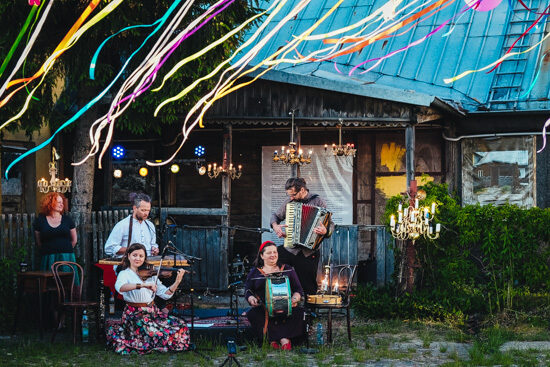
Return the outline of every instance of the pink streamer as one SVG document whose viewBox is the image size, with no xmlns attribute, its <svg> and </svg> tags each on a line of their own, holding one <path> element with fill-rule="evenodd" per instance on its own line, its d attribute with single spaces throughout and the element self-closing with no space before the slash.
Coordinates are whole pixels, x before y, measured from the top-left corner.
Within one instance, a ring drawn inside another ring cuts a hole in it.
<svg viewBox="0 0 550 367">
<path fill-rule="evenodd" d="M 137 97 L 150 88 L 154 81 L 159 70 L 168 59 L 175 50 L 179 47 L 181 43 L 192 35 L 206 24 L 213 18 L 224 10 L 236 0 L 226 0 L 220 4 L 222 7 L 211 15 L 204 21 L 199 25 L 189 32 L 183 36 L 181 38 L 167 53 L 164 57 L 158 64 L 152 72 L 146 79 L 143 86 L 137 91 L 121 99 L 110 112 L 107 118 L 110 124 L 111 122 L 110 117 L 113 111 L 117 109 L 121 104 L 130 99 Z"/>
</svg>

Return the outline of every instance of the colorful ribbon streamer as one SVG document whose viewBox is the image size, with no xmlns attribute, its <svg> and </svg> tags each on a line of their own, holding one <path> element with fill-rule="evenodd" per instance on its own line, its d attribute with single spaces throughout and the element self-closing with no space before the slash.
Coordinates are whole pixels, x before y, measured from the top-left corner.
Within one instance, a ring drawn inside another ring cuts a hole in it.
<svg viewBox="0 0 550 367">
<path fill-rule="evenodd" d="M 0 126 L 0 130 L 2 129 L 10 123 L 20 118 L 24 113 L 28 107 L 34 93 L 39 87 L 44 80 L 48 72 L 53 66 L 55 61 L 60 55 L 73 46 L 86 31 L 96 24 L 118 7 L 123 0 L 113 0 L 89 21 L 81 27 L 69 38 L 65 44 L 65 47 L 50 56 L 46 62 L 47 66 L 43 73 L 40 81 L 30 93 L 27 97 L 22 109 L 14 116 L 5 122 Z M 26 82 L 15 91 L 17 91 L 26 86 L 29 82 Z M 12 96 L 14 92 L 9 95 Z"/>
<path fill-rule="evenodd" d="M 464 71 L 464 72 L 456 76 L 449 78 L 444 79 L 444 82 L 447 84 L 451 83 L 464 77 L 469 74 L 478 72 L 486 70 L 492 67 L 498 63 L 510 57 L 530 52 L 541 44 L 550 37 L 550 33 L 545 36 L 537 43 L 529 48 L 523 51 L 519 52 L 508 53 L 492 63 L 482 68 L 478 69 Z"/>
<path fill-rule="evenodd" d="M 54 62 L 56 57 L 60 56 L 71 39 L 73 35 L 77 32 L 80 27 L 101 1 L 102 0 L 91 0 L 91 2 L 86 8 L 69 31 L 64 37 L 53 52 L 57 56 L 53 59 L 50 57 L 32 77 L 14 80 L 8 83 L 7 87 L 8 89 L 13 86 L 22 83 L 27 83 L 41 76 L 50 67 L 48 67 L 50 63 Z M 0 107 L 4 105 L 7 102 L 2 101 Z"/>
<path fill-rule="evenodd" d="M 537 151 L 537 153 L 541 153 L 545 148 L 546 144 L 546 131 L 549 126 L 550 128 L 550 117 L 545 123 L 543 127 L 542 132 L 543 145 L 540 150 Z"/>
<path fill-rule="evenodd" d="M 7 87 L 7 85 L 22 65 L 28 54 L 32 48 L 45 22 L 54 2 L 54 0 L 50 0 L 40 19 L 36 28 L 33 32 L 31 37 L 22 53 L 10 75 L 6 80 L 0 89 L 0 96 L 2 96 Z"/>
<path fill-rule="evenodd" d="M 1 66 L 0 67 L 0 77 L 1 77 L 13 55 L 20 42 L 27 30 L 33 18 L 39 7 L 38 5 L 33 5 L 29 13 L 25 22 L 8 53 Z"/>
<path fill-rule="evenodd" d="M 521 35 L 517 38 L 506 52 L 505 54 L 509 53 L 513 49 L 517 42 L 525 36 L 540 20 L 546 17 L 546 12 L 540 15 Z M 496 69 L 501 63 L 502 62 L 498 62 L 492 69 L 487 72 L 488 73 L 489 73 Z M 545 8 L 545 11 L 549 9 L 550 5 Z"/>
<path fill-rule="evenodd" d="M 47 146 L 59 132 L 74 122 L 103 97 L 123 74 L 127 66 L 135 55 L 138 53 L 151 37 L 153 37 L 164 24 L 174 10 L 182 0 L 175 0 L 163 16 L 161 21 L 153 31 L 129 57 L 125 62 L 119 72 L 106 88 L 68 120 L 64 123 L 45 141 L 39 145 L 27 151 L 10 163 L 6 169 L 5 174 L 6 179 L 8 178 L 9 172 L 14 165 L 31 154 Z"/>
<path fill-rule="evenodd" d="M 161 108 L 167 104 L 177 100 L 183 97 L 197 85 L 201 82 L 209 79 L 215 75 L 237 55 L 244 49 L 250 45 L 268 25 L 286 3 L 287 0 L 276 0 L 266 12 L 269 14 L 268 17 L 256 30 L 230 57 L 220 64 L 211 72 L 205 76 L 196 80 L 179 93 L 176 95 L 163 101 L 156 109 L 154 113 L 155 118 L 157 116 Z M 165 79 L 177 71 L 177 68 L 181 67 L 180 62 L 168 73 L 160 87 L 152 91 L 158 90 L 164 85 Z M 244 62 L 246 55 L 234 64 L 230 66 L 224 74 L 228 71 L 236 68 Z M 200 50 L 196 55 L 199 56 L 198 54 L 204 50 Z M 276 6 L 276 7 L 272 12 L 271 9 Z M 185 58 L 183 61 L 188 62 Z"/>
</svg>

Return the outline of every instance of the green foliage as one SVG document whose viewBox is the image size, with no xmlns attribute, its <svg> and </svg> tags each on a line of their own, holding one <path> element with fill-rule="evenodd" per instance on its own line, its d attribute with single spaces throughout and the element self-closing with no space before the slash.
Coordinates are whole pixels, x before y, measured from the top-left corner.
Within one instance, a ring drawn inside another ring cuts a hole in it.
<svg viewBox="0 0 550 367">
<path fill-rule="evenodd" d="M 24 248 L 17 248 L 12 255 L 0 259 L 0 299 L 3 299 L 0 303 L 0 330 L 7 330 L 13 326 L 12 324 L 16 308 L 16 274 L 19 269 L 19 265 L 26 257 L 26 252 Z"/>
<path fill-rule="evenodd" d="M 370 317 L 420 317 L 453 320 L 459 324 L 467 318 L 463 315 L 490 314 L 508 309 L 525 310 L 534 310 L 547 302 L 550 289 L 550 209 L 531 208 L 526 209 L 513 205 L 492 206 L 469 205 L 462 207 L 456 197 L 448 194 L 448 185 L 429 183 L 423 187 L 427 194 L 426 199 L 419 204 L 429 205 L 433 202 L 437 202 L 436 219 L 442 226 L 441 237 L 436 240 L 419 239 L 415 243 L 416 256 L 419 266 L 415 293 L 396 296 L 396 289 L 377 290 L 369 287 L 361 289 L 354 303 L 357 310 Z M 384 219 L 388 225 L 391 213 L 395 213 L 402 198 L 397 196 L 388 200 Z M 397 258 L 403 255 L 396 249 Z"/>
</svg>

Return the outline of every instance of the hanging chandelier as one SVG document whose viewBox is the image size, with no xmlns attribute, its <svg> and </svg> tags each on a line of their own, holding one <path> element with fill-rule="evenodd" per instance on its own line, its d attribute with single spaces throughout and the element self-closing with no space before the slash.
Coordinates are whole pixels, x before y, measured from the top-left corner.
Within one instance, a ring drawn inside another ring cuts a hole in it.
<svg viewBox="0 0 550 367">
<path fill-rule="evenodd" d="M 289 142 L 288 147 L 282 146 L 280 154 L 276 149 L 274 152 L 273 158 L 272 158 L 274 162 L 280 162 L 286 165 L 299 165 L 310 164 L 312 160 L 311 158 L 312 150 L 309 150 L 307 155 L 304 154 L 302 149 L 298 147 L 296 142 L 294 140 L 294 118 L 296 110 L 292 110 L 289 114 L 292 116 L 291 123 L 291 137 Z"/>
<path fill-rule="evenodd" d="M 410 201 L 410 206 L 403 208 L 403 203 L 399 203 L 397 215 L 391 215 L 390 220 L 390 228 L 393 237 L 398 240 L 412 240 L 413 242 L 422 236 L 432 240 L 439 238 L 441 227 L 440 223 L 434 225 L 433 220 L 435 215 L 436 203 L 434 202 L 429 206 L 419 206 L 419 198 L 425 198 L 425 192 L 420 189 L 417 197 Z"/>
<path fill-rule="evenodd" d="M 239 179 L 242 174 L 242 165 L 234 166 L 233 163 L 227 163 L 227 156 L 225 153 L 222 165 L 218 165 L 217 163 L 212 163 L 208 164 L 206 169 L 203 165 L 198 170 L 199 174 L 202 175 L 206 174 L 211 179 L 217 178 L 221 175 L 226 175 L 233 179 Z"/>
<path fill-rule="evenodd" d="M 332 152 L 334 156 L 350 156 L 355 157 L 356 153 L 356 148 L 355 148 L 353 143 L 348 143 L 344 145 L 342 143 L 342 124 L 343 120 L 341 118 L 340 120 L 340 124 L 336 125 L 339 131 L 339 141 L 338 145 L 337 145 L 333 143 L 332 146 Z M 324 146 L 326 152 L 328 149 L 328 145 L 326 144 Z"/>
<path fill-rule="evenodd" d="M 56 151 L 55 146 L 52 149 L 52 160 L 49 164 L 49 173 L 51 177 L 49 183 L 45 178 L 41 178 L 37 183 L 37 187 L 41 193 L 47 193 L 51 191 L 63 193 L 70 192 L 72 181 L 67 178 L 60 180 L 57 176 L 58 172 L 58 168 L 56 160 L 60 159 L 59 155 Z"/>
</svg>

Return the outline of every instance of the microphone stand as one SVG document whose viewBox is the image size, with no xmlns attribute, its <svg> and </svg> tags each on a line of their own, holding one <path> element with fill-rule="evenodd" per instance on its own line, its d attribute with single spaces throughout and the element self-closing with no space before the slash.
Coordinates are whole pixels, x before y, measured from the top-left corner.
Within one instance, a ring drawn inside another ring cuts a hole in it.
<svg viewBox="0 0 550 367">
<path fill-rule="evenodd" d="M 238 295 L 236 291 L 237 286 L 242 283 L 242 281 L 238 281 L 229 285 L 230 293 L 230 316 L 234 316 L 236 322 L 235 339 L 238 345 L 242 342 L 239 317 L 240 318 L 239 312 L 238 299 Z M 233 308 L 233 301 L 235 305 L 235 308 Z"/>
<path fill-rule="evenodd" d="M 194 340 L 194 320 L 195 316 L 194 307 L 194 300 L 193 275 L 194 271 L 192 269 L 190 272 L 190 283 L 189 292 L 190 296 L 191 318 L 191 325 L 189 342 L 190 350 L 204 358 L 209 360 L 211 358 L 203 354 L 197 349 Z M 197 261 L 203 260 L 201 258 L 195 257 L 184 253 L 176 247 L 174 247 L 170 240 L 167 246 L 174 255 L 174 267 L 177 263 L 176 262 L 177 258 L 176 255 L 178 254 L 182 255 L 186 259 L 188 263 L 192 268 L 196 260 Z"/>
</svg>

